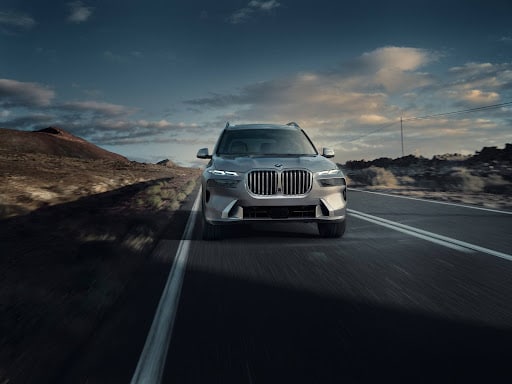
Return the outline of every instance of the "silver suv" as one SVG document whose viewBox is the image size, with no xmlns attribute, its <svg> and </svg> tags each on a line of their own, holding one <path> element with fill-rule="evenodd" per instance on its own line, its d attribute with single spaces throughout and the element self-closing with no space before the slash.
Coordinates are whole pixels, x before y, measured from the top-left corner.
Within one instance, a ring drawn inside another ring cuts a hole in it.
<svg viewBox="0 0 512 384">
<path fill-rule="evenodd" d="M 284 125 L 261 124 L 231 125 L 227 123 L 215 147 L 213 154 L 209 154 L 208 148 L 203 148 L 198 151 L 197 158 L 210 160 L 202 176 L 202 195 L 203 239 L 214 240 L 222 238 L 222 229 L 228 224 L 273 221 L 316 222 L 321 237 L 341 237 L 345 231 L 346 207 L 346 179 L 337 165 L 328 159 L 334 157 L 334 151 L 325 147 L 321 156 L 305 132 L 295 122 Z"/>
</svg>

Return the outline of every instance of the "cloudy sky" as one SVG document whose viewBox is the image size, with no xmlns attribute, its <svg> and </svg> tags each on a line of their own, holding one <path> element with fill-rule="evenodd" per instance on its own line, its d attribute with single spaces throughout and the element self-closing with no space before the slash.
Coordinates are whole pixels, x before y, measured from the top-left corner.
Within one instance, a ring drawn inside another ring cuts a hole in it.
<svg viewBox="0 0 512 384">
<path fill-rule="evenodd" d="M 500 0 L 339 1 L 321 0 L 181 0 L 136 1 L 132 0 L 32 1 L 3 0 L 0 4 L 0 127 L 27 130 L 58 126 L 93 143 L 136 160 L 155 162 L 168 157 L 183 164 L 194 164 L 198 147 L 212 147 L 226 120 L 235 123 L 297 121 L 319 146 L 335 147 L 338 161 L 401 156 L 400 117 L 404 119 L 405 153 L 427 156 L 445 153 L 472 153 L 484 146 L 500 146 L 512 139 L 512 2 Z"/>
</svg>

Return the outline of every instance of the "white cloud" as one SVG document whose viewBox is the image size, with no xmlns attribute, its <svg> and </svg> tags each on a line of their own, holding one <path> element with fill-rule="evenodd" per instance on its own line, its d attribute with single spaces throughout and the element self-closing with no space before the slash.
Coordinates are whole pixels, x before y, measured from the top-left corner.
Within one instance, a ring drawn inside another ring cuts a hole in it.
<svg viewBox="0 0 512 384">
<path fill-rule="evenodd" d="M 18 32 L 27 31 L 33 28 L 36 24 L 35 20 L 29 15 L 22 13 L 10 11 L 0 11 L 0 31 L 5 34 L 10 35 L 17 34 Z"/>
<path fill-rule="evenodd" d="M 127 106 L 94 100 L 74 101 L 52 104 L 54 92 L 39 84 L 17 82 L 13 80 L 0 80 L 0 109 L 13 112 L 8 116 L 13 125 L 28 128 L 55 124 L 100 145 L 124 145 L 123 149 L 142 144 L 170 143 L 187 156 L 193 156 L 190 147 L 178 147 L 195 144 L 211 145 L 227 120 L 237 123 L 297 121 L 309 134 L 318 146 L 331 146 L 341 151 L 338 161 L 360 158 L 400 155 L 400 117 L 422 116 L 490 104 L 509 99 L 512 92 L 512 63 L 465 63 L 435 74 L 429 73 L 429 65 L 442 57 L 438 53 L 418 48 L 398 47 L 383 47 L 360 55 L 342 63 L 331 70 L 302 72 L 270 80 L 245 85 L 233 92 L 208 94 L 185 102 L 185 106 L 195 108 L 194 119 L 204 121 L 200 125 L 187 122 L 174 122 L 167 113 L 164 118 L 143 118 L 137 114 L 138 110 Z M 475 151 L 486 144 L 486 138 L 493 137 L 497 142 L 510 140 L 510 108 L 424 120 L 405 121 L 406 152 L 417 149 L 419 154 L 426 156 L 455 151 L 461 148 Z M 25 117 L 18 113 L 23 108 L 28 109 Z"/>
<path fill-rule="evenodd" d="M 281 6 L 281 4 L 275 0 L 263 1 L 255 0 L 251 0 L 246 7 L 237 10 L 230 15 L 227 20 L 233 24 L 240 24 L 245 22 L 255 15 L 259 13 L 267 13 Z"/>
<path fill-rule="evenodd" d="M 230 23 L 235 24 L 239 24 L 244 22 L 248 20 L 250 15 L 254 12 L 251 8 L 243 8 L 234 12 L 228 19 Z"/>
<path fill-rule="evenodd" d="M 428 72 L 428 65 L 443 58 L 439 53 L 418 48 L 398 47 L 383 47 L 354 58 L 329 71 L 312 71 L 243 86 L 235 92 L 224 94 L 214 94 L 184 102 L 206 113 L 218 112 L 218 127 L 222 124 L 221 120 L 229 120 L 236 123 L 296 121 L 305 128 L 319 146 L 324 145 L 353 150 L 353 154 L 372 153 L 365 157 L 398 156 L 400 152 L 400 116 L 408 117 L 428 115 L 500 102 L 507 92 L 512 91 L 512 63 L 469 63 L 435 74 Z M 455 116 L 442 120 L 438 118 L 413 121 L 405 123 L 407 137 L 425 156 L 439 153 L 450 148 L 461 148 L 461 140 L 471 142 L 466 146 L 475 150 L 480 148 L 485 137 L 492 131 L 497 139 L 505 142 L 509 125 L 510 111 L 491 110 L 469 115 Z M 447 141 L 439 145 L 441 138 Z"/>
<path fill-rule="evenodd" d="M 453 78 L 452 85 L 461 89 L 469 90 L 471 89 L 508 90 L 512 90 L 512 63 L 499 63 L 495 64 L 489 63 L 481 63 L 471 62 L 461 66 L 451 67 L 449 71 Z"/>
<path fill-rule="evenodd" d="M 264 1 L 253 0 L 248 3 L 248 6 L 257 9 L 264 11 L 269 11 L 273 9 L 278 8 L 281 4 L 277 1 L 274 0 Z"/>
<path fill-rule="evenodd" d="M 0 11 L 0 25 L 15 27 L 23 29 L 30 29 L 36 25 L 35 20 L 30 16 L 26 14 L 14 12 L 6 12 Z"/>
<path fill-rule="evenodd" d="M 456 66 L 449 69 L 450 72 L 460 75 L 469 76 L 487 72 L 493 69 L 494 65 L 488 62 L 484 63 L 470 62 L 460 66 Z"/>
<path fill-rule="evenodd" d="M 81 23 L 87 21 L 91 16 L 93 12 L 94 8 L 86 6 L 82 1 L 74 1 L 67 4 L 70 10 L 70 13 L 67 19 L 69 22 L 76 23 Z"/>
<path fill-rule="evenodd" d="M 182 136 L 184 132 L 193 133 L 194 141 L 201 137 L 202 129 L 196 124 L 191 124 L 182 122 L 176 123 L 165 120 L 157 120 L 153 121 L 145 120 L 137 120 L 101 119 L 94 122 L 94 129 L 86 125 L 82 127 L 83 134 L 89 136 L 94 143 L 105 145 L 119 145 L 140 144 L 172 142 L 180 142 L 184 140 Z M 179 137 L 178 132 L 182 134 Z"/>
<path fill-rule="evenodd" d="M 186 101 L 196 107 L 219 108 L 237 108 L 235 115 L 240 119 L 257 121 L 262 115 L 268 120 L 282 121 L 293 120 L 312 122 L 325 121 L 323 125 L 340 127 L 349 122 L 357 122 L 361 124 L 375 124 L 377 115 L 384 122 L 387 114 L 399 115 L 398 108 L 388 103 L 388 98 L 392 95 L 411 91 L 430 85 L 434 80 L 429 73 L 414 71 L 437 59 L 439 55 L 434 52 L 415 48 L 393 47 L 384 47 L 364 54 L 343 64 L 336 69 L 328 72 L 307 72 L 288 77 L 248 85 L 240 89 L 238 93 L 226 94 L 214 94 L 208 97 Z"/>
<path fill-rule="evenodd" d="M 29 82 L 24 82 L 8 79 L 0 79 L 0 105 L 9 106 L 46 106 L 50 104 L 55 95 L 54 91 L 40 84 Z"/>
<path fill-rule="evenodd" d="M 446 98 L 454 102 L 458 107 L 469 107 L 491 105 L 498 102 L 503 99 L 509 99 L 512 91 L 512 63 L 483 63 L 471 62 L 463 65 L 450 68 L 448 72 L 449 78 L 448 82 L 439 87 L 438 95 L 443 98 Z"/>
<path fill-rule="evenodd" d="M 355 87 L 370 90 L 379 89 L 391 93 L 402 93 L 430 85 L 433 81 L 432 76 L 428 73 L 417 71 L 421 68 L 439 59 L 441 55 L 437 52 L 418 48 L 400 47 L 382 47 L 369 52 L 364 53 L 360 56 L 346 62 L 336 72 L 346 86 Z"/>
<path fill-rule="evenodd" d="M 388 117 L 376 114 L 364 114 L 359 117 L 359 122 L 362 124 L 372 125 L 389 123 L 390 121 Z"/>
<path fill-rule="evenodd" d="M 434 52 L 418 48 L 388 46 L 376 49 L 373 51 L 365 53 L 357 60 L 364 66 L 375 69 L 377 68 L 389 70 L 412 71 L 417 69 L 439 58 L 439 54 Z"/>
<path fill-rule="evenodd" d="M 485 92 L 477 89 L 473 89 L 465 92 L 459 97 L 473 105 L 487 105 L 498 102 L 500 99 L 500 95 L 496 92 Z"/>
<path fill-rule="evenodd" d="M 59 107 L 65 110 L 69 110 L 77 112 L 86 112 L 103 115 L 104 116 L 111 116 L 128 115 L 134 113 L 135 109 L 120 105 L 103 102 L 93 101 L 77 101 L 73 102 L 66 102 Z"/>
</svg>

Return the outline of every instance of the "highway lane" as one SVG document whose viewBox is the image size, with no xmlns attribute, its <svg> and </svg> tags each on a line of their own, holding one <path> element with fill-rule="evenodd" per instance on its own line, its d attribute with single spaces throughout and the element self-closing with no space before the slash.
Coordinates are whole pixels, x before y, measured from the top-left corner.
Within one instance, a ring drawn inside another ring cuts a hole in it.
<svg viewBox="0 0 512 384">
<path fill-rule="evenodd" d="M 232 229 L 222 242 L 200 241 L 200 225 L 196 224 L 192 233 L 186 236 L 188 249 L 181 291 L 171 339 L 162 356 L 163 383 L 337 383 L 396 382 L 432 383 L 475 382 L 510 382 L 510 362 L 512 355 L 512 261 L 463 248 L 458 250 L 361 219 L 348 216 L 348 230 L 342 239 L 319 239 L 315 225 L 290 224 L 256 225 Z M 179 240 L 193 202 L 192 196 L 169 227 L 147 265 L 130 285 L 115 311 L 55 382 L 70 383 L 127 383 L 133 378 L 170 270 L 177 260 L 176 253 L 181 246 Z M 350 191 L 349 204 L 351 209 L 510 254 L 512 215 Z"/>
<path fill-rule="evenodd" d="M 456 204 L 440 204 L 434 201 L 424 200 L 414 200 L 406 198 L 389 196 L 379 194 L 350 190 L 350 208 L 380 217 L 464 241 L 506 253 L 512 255 L 512 212 L 477 209 L 466 207 Z"/>
<path fill-rule="evenodd" d="M 191 242 L 186 271 L 163 380 L 170 383 L 242 383 L 297 382 L 320 383 L 393 381 L 397 382 L 508 382 L 510 376 L 509 365 L 512 352 L 512 262 L 480 252 L 455 250 L 350 216 L 348 229 L 344 239 L 329 240 L 318 238 L 315 225 L 256 225 L 233 230 L 225 240 L 211 243 L 200 241 L 197 229 Z M 512 239 L 512 216 L 508 215 L 350 191 L 349 208 L 510 254 Z"/>
</svg>

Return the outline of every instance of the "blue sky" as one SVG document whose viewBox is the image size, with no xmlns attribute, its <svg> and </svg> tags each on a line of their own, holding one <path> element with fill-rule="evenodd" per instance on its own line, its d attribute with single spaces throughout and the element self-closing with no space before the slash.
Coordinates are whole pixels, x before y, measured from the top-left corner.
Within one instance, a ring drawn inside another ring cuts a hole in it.
<svg viewBox="0 0 512 384">
<path fill-rule="evenodd" d="M 404 118 L 405 152 L 428 157 L 444 153 L 472 153 L 484 146 L 499 146 L 512 141 L 512 104 L 476 112 L 416 120 L 410 118 L 512 102 L 512 1 L 328 1 L 324 0 L 164 1 L 4 1 L 0 5 L 0 127 L 31 130 L 54 125 L 132 159 L 153 162 L 166 158 L 185 164 L 196 164 L 195 154 L 200 147 L 212 147 L 227 120 L 236 123 L 297 121 L 319 146 L 335 147 L 338 161 L 400 156 L 400 115 Z"/>
</svg>

